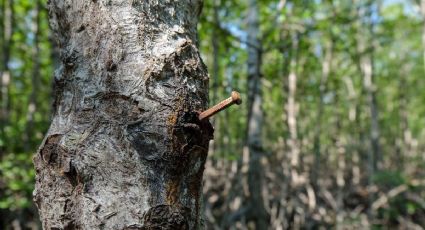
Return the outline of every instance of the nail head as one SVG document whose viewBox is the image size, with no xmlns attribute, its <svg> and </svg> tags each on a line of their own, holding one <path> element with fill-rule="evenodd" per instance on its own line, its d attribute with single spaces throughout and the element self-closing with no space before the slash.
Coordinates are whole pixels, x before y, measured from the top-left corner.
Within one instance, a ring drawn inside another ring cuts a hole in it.
<svg viewBox="0 0 425 230">
<path fill-rule="evenodd" d="M 242 101 L 241 97 L 239 93 L 235 91 L 232 91 L 231 96 L 232 100 L 237 104 L 239 105 L 243 102 Z"/>
</svg>

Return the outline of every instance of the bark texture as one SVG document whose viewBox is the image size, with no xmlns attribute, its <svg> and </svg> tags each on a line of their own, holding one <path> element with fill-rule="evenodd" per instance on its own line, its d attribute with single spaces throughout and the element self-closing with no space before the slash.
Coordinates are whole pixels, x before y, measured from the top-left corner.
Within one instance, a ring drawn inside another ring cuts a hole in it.
<svg viewBox="0 0 425 230">
<path fill-rule="evenodd" d="M 201 227 L 200 206 L 202 175 L 207 154 L 208 142 L 212 137 L 212 129 L 210 123 L 198 121 L 196 112 L 205 109 L 208 99 L 208 75 L 198 53 L 196 27 L 202 4 L 201 0 L 159 1 L 129 0 L 50 0 L 48 3 L 51 27 L 56 35 L 61 52 L 61 65 L 54 75 L 55 94 L 54 115 L 51 126 L 34 159 L 37 177 L 34 198 L 39 210 L 44 229 L 197 229 Z"/>
</svg>

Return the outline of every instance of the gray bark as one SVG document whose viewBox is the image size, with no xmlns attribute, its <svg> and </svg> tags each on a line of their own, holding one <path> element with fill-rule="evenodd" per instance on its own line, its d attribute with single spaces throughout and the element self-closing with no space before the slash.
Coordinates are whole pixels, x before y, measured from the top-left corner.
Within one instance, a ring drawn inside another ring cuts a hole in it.
<svg viewBox="0 0 425 230">
<path fill-rule="evenodd" d="M 32 70 L 31 79 L 32 88 L 29 100 L 27 118 L 26 131 L 24 139 L 24 149 L 26 152 L 30 152 L 31 138 L 34 134 L 34 116 L 37 109 L 38 102 L 37 97 L 39 91 L 40 77 L 40 48 L 39 44 L 40 30 L 40 22 L 41 0 L 36 0 L 36 5 L 34 10 L 35 18 L 33 24 L 34 41 L 33 56 L 33 66 Z"/>
<path fill-rule="evenodd" d="M 292 179 L 291 182 L 293 186 L 299 183 L 299 174 L 298 176 L 300 150 L 298 140 L 297 118 L 298 110 L 298 104 L 296 100 L 297 81 L 298 75 L 297 77 L 298 54 L 297 49 L 298 51 L 299 40 L 297 32 L 291 32 L 291 52 L 290 69 L 288 77 L 287 97 L 286 112 L 286 121 L 289 133 L 288 143 L 287 144 L 289 148 L 290 158 L 291 175 Z"/>
<path fill-rule="evenodd" d="M 219 83 L 218 81 L 219 79 L 219 47 L 219 39 L 218 28 L 220 28 L 219 16 L 218 14 L 219 8 L 217 0 L 213 0 L 212 5 L 213 3 L 213 23 L 214 23 L 211 40 L 213 52 L 213 59 L 211 79 L 212 83 L 212 96 L 211 100 L 214 104 L 218 103 L 217 99 L 217 95 Z M 211 141 L 209 149 L 210 153 L 214 153 L 217 145 L 215 141 Z M 213 126 L 213 127 L 217 127 L 216 124 L 217 123 L 215 118 L 213 118 L 211 122 Z M 218 130 L 217 133 L 219 133 Z"/>
<path fill-rule="evenodd" d="M 366 6 L 359 7 L 357 14 L 359 21 L 361 27 L 358 32 L 357 39 L 359 58 L 359 66 L 363 76 L 363 87 L 366 97 L 369 109 L 370 123 L 370 135 L 371 145 L 369 159 L 369 170 L 371 170 L 371 176 L 378 167 L 378 161 L 380 157 L 379 133 L 378 112 L 378 108 L 377 104 L 375 78 L 373 58 L 374 47 L 373 34 L 372 9 L 372 3 L 370 0 Z"/>
<path fill-rule="evenodd" d="M 312 182 L 313 184 L 318 185 L 318 179 L 320 175 L 321 148 L 321 143 L 320 136 L 322 133 L 322 118 L 324 110 L 324 100 L 325 94 L 327 90 L 327 82 L 329 77 L 331 73 L 331 69 L 333 60 L 333 38 L 332 34 L 330 40 L 325 46 L 325 53 L 323 58 L 322 67 L 322 72 L 319 89 L 319 100 L 317 114 L 316 127 L 313 146 L 315 159 L 314 160 L 314 169 L 311 174 Z"/>
<path fill-rule="evenodd" d="M 377 90 L 375 82 L 374 57 L 373 58 L 374 52 L 374 31 L 372 19 L 371 20 L 369 28 L 370 37 L 370 41 L 369 41 L 371 45 L 369 54 L 365 58 L 362 62 L 362 66 L 364 67 L 364 82 L 368 95 L 368 101 L 370 109 L 371 123 L 371 142 L 373 154 L 373 166 L 374 170 L 377 170 L 379 166 L 381 160 L 380 145 L 379 141 L 380 135 L 378 107 L 377 100 Z M 372 11 L 372 9 L 369 10 Z M 372 14 L 372 12 L 369 13 Z M 372 15 L 369 16 L 372 17 Z"/>
<path fill-rule="evenodd" d="M 400 69 L 398 91 L 399 91 L 398 96 L 398 111 L 399 119 L 398 130 L 399 136 L 397 137 L 395 142 L 396 146 L 395 162 L 397 162 L 397 167 L 400 171 L 404 169 L 405 155 L 410 155 L 411 150 L 410 146 L 412 135 L 409 128 L 409 113 L 407 105 L 409 104 L 408 93 L 408 77 L 406 73 L 408 73 L 411 71 L 412 65 L 408 64 L 404 64 Z"/>
<path fill-rule="evenodd" d="M 378 168 L 381 157 L 379 140 L 380 135 L 378 107 L 376 94 L 377 90 L 375 83 L 374 54 L 374 29 L 372 17 L 373 6 L 374 2 L 368 0 L 366 5 L 359 7 L 357 12 L 360 28 L 357 35 L 357 49 L 359 56 L 359 65 L 363 79 L 363 92 L 365 93 L 368 106 L 370 121 L 370 145 L 367 162 L 368 172 L 368 180 L 369 186 L 374 186 L 373 178 Z M 374 218 L 375 210 L 369 209 L 368 214 L 370 220 Z M 368 198 L 370 205 L 375 199 L 375 194 L 371 193 Z"/>
<path fill-rule="evenodd" d="M 423 24 L 422 25 L 422 38 L 423 54 L 423 62 L 424 66 L 423 67 L 425 71 L 425 0 L 420 0 L 420 11 L 422 15 Z"/>
<path fill-rule="evenodd" d="M 265 209 L 262 195 L 263 171 L 260 161 L 263 154 L 262 143 L 262 135 L 263 115 L 262 106 L 261 83 L 261 44 L 259 40 L 259 23 L 258 6 L 256 0 L 251 0 L 248 2 L 249 6 L 247 20 L 248 26 L 247 30 L 248 36 L 248 43 L 253 45 L 248 47 L 248 86 L 249 94 L 248 102 L 249 108 L 248 113 L 247 144 L 249 155 L 249 163 L 247 175 L 248 183 L 248 198 L 249 210 L 247 219 L 253 221 L 257 230 L 267 229 L 268 219 L 268 215 Z"/>
<path fill-rule="evenodd" d="M 3 0 L 2 25 L 2 58 L 2 62 L 0 72 L 1 79 L 0 80 L 0 134 L 5 140 L 6 136 L 4 129 L 9 122 L 9 88 L 11 80 L 11 75 L 9 67 L 10 56 L 10 52 L 12 44 L 12 35 L 14 31 L 14 26 L 13 28 L 14 21 L 14 17 L 13 0 Z M 0 158 L 4 151 L 4 147 L 0 146 Z"/>
<path fill-rule="evenodd" d="M 164 1 L 123 0 L 116 1 L 102 0 L 50 0 L 48 4 L 51 27 L 56 35 L 61 52 L 61 64 L 54 77 L 55 87 L 54 115 L 49 131 L 34 158 L 36 173 L 36 183 L 34 197 L 44 229 L 199 229 L 202 225 L 200 215 L 200 203 L 202 176 L 207 155 L 208 142 L 212 135 L 210 122 L 199 122 L 196 111 L 206 109 L 208 98 L 208 75 L 198 52 L 196 26 L 202 3 L 198 0 Z"/>
</svg>

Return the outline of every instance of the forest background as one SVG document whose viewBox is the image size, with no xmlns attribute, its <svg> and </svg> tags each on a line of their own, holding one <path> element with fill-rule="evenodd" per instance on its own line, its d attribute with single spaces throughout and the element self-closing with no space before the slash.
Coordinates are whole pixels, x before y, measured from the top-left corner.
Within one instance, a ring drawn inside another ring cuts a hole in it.
<svg viewBox="0 0 425 230">
<path fill-rule="evenodd" d="M 204 179 L 204 202 L 205 224 L 208 229 L 240 229 L 253 228 L 255 220 L 247 211 L 246 202 L 254 185 L 260 189 L 260 203 L 254 202 L 259 210 L 263 209 L 270 229 L 307 228 L 321 226 L 325 228 L 379 229 L 383 228 L 424 229 L 425 219 L 425 0 L 313 0 L 279 0 L 241 1 L 209 0 L 205 2 L 199 26 L 200 50 L 210 74 L 210 104 L 214 104 L 229 96 L 232 90 L 240 90 L 245 102 L 239 107 L 233 107 L 217 115 L 211 120 L 215 128 L 215 139 L 211 143 Z M 34 184 L 34 173 L 32 158 L 50 125 L 52 98 L 52 77 L 60 55 L 48 27 L 48 14 L 44 0 L 1 0 L 0 8 L 0 229 L 41 229 L 32 199 Z M 258 78 L 253 82 L 249 71 L 251 53 L 255 53 Z M 249 138 L 252 114 L 260 114 L 259 119 L 254 119 L 255 143 Z M 256 160 L 250 159 L 247 149 L 255 147 Z M 257 176 L 254 181 L 249 179 L 251 174 Z"/>
</svg>

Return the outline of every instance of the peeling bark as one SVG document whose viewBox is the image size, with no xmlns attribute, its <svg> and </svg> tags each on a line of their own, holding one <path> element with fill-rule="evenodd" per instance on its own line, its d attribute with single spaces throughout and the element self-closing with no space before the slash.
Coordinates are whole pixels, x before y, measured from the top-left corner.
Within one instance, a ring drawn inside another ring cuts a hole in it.
<svg viewBox="0 0 425 230">
<path fill-rule="evenodd" d="M 206 109 L 208 98 L 208 74 L 198 52 L 196 26 L 202 3 L 198 0 L 162 1 L 122 0 L 118 1 L 98 0 L 88 1 L 50 0 L 48 4 L 51 27 L 55 33 L 60 50 L 61 64 L 54 77 L 55 96 L 54 105 L 54 116 L 49 131 L 34 158 L 36 173 L 36 184 L 34 199 L 39 210 L 44 229 L 197 229 L 201 227 L 200 203 L 202 177 L 207 153 L 208 143 L 212 136 L 212 128 L 209 122 L 199 122 L 196 111 Z"/>
</svg>

